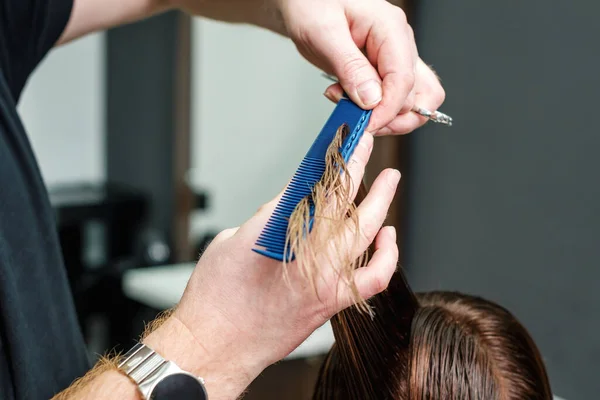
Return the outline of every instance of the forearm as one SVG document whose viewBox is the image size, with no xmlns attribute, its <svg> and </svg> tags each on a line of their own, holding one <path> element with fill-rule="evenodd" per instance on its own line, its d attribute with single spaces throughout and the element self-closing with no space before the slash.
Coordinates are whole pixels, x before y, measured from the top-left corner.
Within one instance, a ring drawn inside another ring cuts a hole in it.
<svg viewBox="0 0 600 400">
<path fill-rule="evenodd" d="M 52 398 L 52 400 L 80 400 L 91 398 L 99 400 L 108 400 L 116 398 L 127 400 L 141 400 L 141 396 L 138 391 L 134 383 L 117 369 L 117 358 L 106 358 L 101 361 L 83 377 L 74 381 L 72 385 Z"/>
<path fill-rule="evenodd" d="M 221 21 L 235 23 L 246 23 L 262 27 L 281 34 L 285 34 L 285 27 L 281 16 L 273 0 L 170 0 L 175 7 L 183 10 L 192 15 L 205 17 Z"/>
<path fill-rule="evenodd" d="M 195 16 L 201 16 L 217 20 L 236 23 L 247 23 L 256 25 L 284 34 L 284 26 L 275 8 L 271 6 L 271 0 L 73 0 L 73 8 L 69 22 L 57 44 L 62 45 L 90 33 L 141 20 L 171 9 L 181 9 Z"/>
<path fill-rule="evenodd" d="M 223 338 L 227 337 L 234 338 L 218 331 L 207 333 L 205 340 L 208 345 L 202 346 L 187 327 L 176 318 L 170 317 L 141 341 L 149 346 L 166 359 L 175 362 L 180 368 L 204 379 L 207 391 L 211 400 L 233 400 L 238 398 L 252 381 L 262 371 L 262 367 L 256 366 L 239 362 L 239 357 L 223 348 L 226 342 Z M 135 384 L 125 375 L 117 369 L 118 357 L 101 361 L 84 377 L 76 381 L 68 388 L 53 398 L 53 400 L 77 400 L 91 398 L 102 400 L 116 399 L 129 400 L 141 400 L 142 398 Z M 222 339 L 214 339 L 220 335 Z"/>
</svg>

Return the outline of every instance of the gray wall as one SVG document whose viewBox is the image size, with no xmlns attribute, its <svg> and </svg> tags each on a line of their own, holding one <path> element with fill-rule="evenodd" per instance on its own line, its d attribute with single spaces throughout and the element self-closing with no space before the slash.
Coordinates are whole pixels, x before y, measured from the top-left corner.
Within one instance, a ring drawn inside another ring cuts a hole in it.
<svg viewBox="0 0 600 400">
<path fill-rule="evenodd" d="M 105 85 L 104 81 L 105 65 L 104 43 L 105 37 L 103 33 L 97 33 L 73 42 L 52 51 L 42 62 L 31 76 L 20 100 L 19 110 L 42 171 L 43 177 L 48 185 L 78 182 L 82 181 L 99 182 L 105 178 L 104 142 L 105 122 Z"/>
<path fill-rule="evenodd" d="M 447 102 L 443 109 L 455 118 L 456 124 L 452 129 L 430 125 L 411 136 L 410 143 L 412 159 L 406 175 L 410 193 L 406 267 L 415 289 L 455 289 L 482 295 L 504 305 L 517 315 L 531 332 L 543 352 L 555 394 L 570 399 L 597 399 L 600 388 L 600 194 L 598 174 L 600 170 L 600 128 L 595 118 L 600 98 L 600 21 L 600 2 L 544 2 L 540 1 L 460 2 L 420 1 L 415 23 L 421 56 L 439 72 L 447 90 Z"/>
</svg>

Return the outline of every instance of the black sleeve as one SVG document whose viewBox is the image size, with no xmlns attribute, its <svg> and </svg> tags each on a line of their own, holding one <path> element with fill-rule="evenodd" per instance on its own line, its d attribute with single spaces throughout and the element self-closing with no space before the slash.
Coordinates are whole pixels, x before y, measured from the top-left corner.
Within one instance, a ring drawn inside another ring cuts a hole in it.
<svg viewBox="0 0 600 400">
<path fill-rule="evenodd" d="M 0 64 L 3 74 L 6 79 L 15 99 L 19 97 L 21 91 L 30 74 L 49 51 L 55 44 L 61 35 L 69 19 L 74 0 L 0 0 Z"/>
</svg>

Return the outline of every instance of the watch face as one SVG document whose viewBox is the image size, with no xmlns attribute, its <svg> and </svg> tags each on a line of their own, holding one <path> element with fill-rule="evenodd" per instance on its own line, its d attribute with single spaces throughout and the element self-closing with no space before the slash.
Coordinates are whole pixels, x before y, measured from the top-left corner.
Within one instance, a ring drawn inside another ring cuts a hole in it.
<svg viewBox="0 0 600 400">
<path fill-rule="evenodd" d="M 174 399 L 189 400 L 207 400 L 208 397 L 204 387 L 198 379 L 186 374 L 179 373 L 167 376 L 156 385 L 150 396 L 151 400 L 170 400 Z"/>
</svg>

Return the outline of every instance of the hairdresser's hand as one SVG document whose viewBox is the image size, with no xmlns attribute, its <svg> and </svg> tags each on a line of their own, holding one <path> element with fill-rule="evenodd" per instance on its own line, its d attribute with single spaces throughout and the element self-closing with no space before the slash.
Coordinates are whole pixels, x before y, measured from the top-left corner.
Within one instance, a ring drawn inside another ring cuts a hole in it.
<svg viewBox="0 0 600 400">
<path fill-rule="evenodd" d="M 400 0 L 301 0 L 167 0 L 194 14 L 225 21 L 250 23 L 290 37 L 302 55 L 314 65 L 340 79 L 341 85 L 332 85 L 326 92 L 326 96 L 336 102 L 343 90 L 357 103 L 365 109 L 375 109 L 367 130 L 378 135 L 407 133 L 426 123 L 427 119 L 410 111 L 415 104 L 433 111 L 438 109 L 444 100 L 445 93 L 434 72 L 420 60 L 415 42 L 412 28 L 408 25 L 405 13 L 394 4 Z"/>
<path fill-rule="evenodd" d="M 341 83 L 329 87 L 325 94 L 332 101 L 339 100 L 343 89 L 355 102 L 364 108 L 374 110 L 368 130 L 378 135 L 408 133 L 427 122 L 426 118 L 410 111 L 415 104 L 436 111 L 444 101 L 445 93 L 434 72 L 419 58 L 412 30 L 403 11 L 385 0 L 268 0 L 274 3 L 282 16 L 287 33 L 293 40 L 302 55 L 319 68 L 338 77 Z"/>
<path fill-rule="evenodd" d="M 174 317 L 190 330 L 204 350 L 202 358 L 223 374 L 222 368 L 236 368 L 236 376 L 247 378 L 247 384 L 269 365 L 285 357 L 299 345 L 317 328 L 323 324 L 336 313 L 352 304 L 350 289 L 336 278 L 333 268 L 338 266 L 322 265 L 322 278 L 317 287 L 318 296 L 310 282 L 299 274 L 295 262 L 287 265 L 290 285 L 285 282 L 282 263 L 252 252 L 254 244 L 279 200 L 279 196 L 263 206 L 250 220 L 237 229 L 226 230 L 219 234 L 204 252 L 192 276 Z M 385 170 L 375 181 L 368 195 L 358 207 L 360 238 L 357 247 L 337 249 L 358 258 L 374 240 L 376 249 L 367 267 L 355 270 L 355 281 L 362 298 L 369 298 L 386 288 L 396 268 L 398 253 L 395 230 L 391 227 L 381 228 L 396 190 L 400 176 L 396 170 Z M 373 137 L 366 133 L 348 166 L 356 189 L 362 177 L 372 147 Z M 206 379 L 210 391 L 211 371 L 200 370 Z M 348 229 L 340 235 L 351 235 L 356 231 Z M 325 260 L 325 254 L 319 254 L 320 259 Z"/>
</svg>

